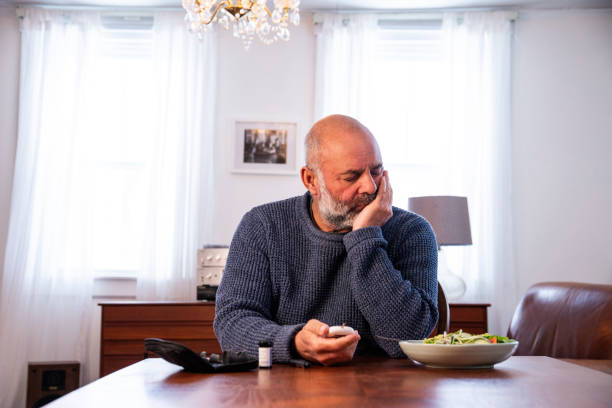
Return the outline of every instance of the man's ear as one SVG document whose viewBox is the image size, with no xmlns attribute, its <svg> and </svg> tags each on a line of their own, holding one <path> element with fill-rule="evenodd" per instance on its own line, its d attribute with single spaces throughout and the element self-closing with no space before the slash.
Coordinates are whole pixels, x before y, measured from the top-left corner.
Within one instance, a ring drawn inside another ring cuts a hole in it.
<svg viewBox="0 0 612 408">
<path fill-rule="evenodd" d="M 314 171 L 307 166 L 303 166 L 301 169 L 301 178 L 304 185 L 310 192 L 313 197 L 319 196 L 319 184 L 317 176 Z"/>
</svg>

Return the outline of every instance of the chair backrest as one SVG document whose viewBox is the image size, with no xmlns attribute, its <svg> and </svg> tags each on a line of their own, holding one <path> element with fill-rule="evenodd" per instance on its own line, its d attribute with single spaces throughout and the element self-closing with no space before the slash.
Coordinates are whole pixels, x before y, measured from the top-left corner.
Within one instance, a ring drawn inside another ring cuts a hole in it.
<svg viewBox="0 0 612 408">
<path fill-rule="evenodd" d="M 520 341 L 515 355 L 543 355 L 557 358 L 612 359 L 612 285 L 604 285 L 573 282 L 543 282 L 530 287 L 517 308 L 509 328 L 508 336 Z"/>
<path fill-rule="evenodd" d="M 433 336 L 437 334 L 441 334 L 446 331 L 448 333 L 450 322 L 450 317 L 449 306 L 443 289 L 440 283 L 438 281 L 438 299 L 437 303 L 439 316 L 436 326 L 432 332 L 429 337 Z"/>
</svg>

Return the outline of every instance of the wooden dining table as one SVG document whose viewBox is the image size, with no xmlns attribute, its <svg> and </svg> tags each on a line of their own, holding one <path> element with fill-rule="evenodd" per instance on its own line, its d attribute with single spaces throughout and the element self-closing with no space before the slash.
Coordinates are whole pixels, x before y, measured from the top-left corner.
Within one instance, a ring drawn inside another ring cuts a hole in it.
<svg viewBox="0 0 612 408">
<path fill-rule="evenodd" d="M 328 367 L 315 365 L 304 368 L 275 363 L 271 369 L 255 369 L 248 372 L 204 374 L 186 372 L 180 367 L 159 358 L 149 358 L 101 378 L 54 401 L 48 407 L 273 407 L 467 407 L 590 407 L 612 407 L 612 375 L 583 366 L 547 357 L 535 356 L 514 356 L 490 369 L 444 369 L 424 367 L 405 359 L 357 358 L 346 364 Z"/>
</svg>

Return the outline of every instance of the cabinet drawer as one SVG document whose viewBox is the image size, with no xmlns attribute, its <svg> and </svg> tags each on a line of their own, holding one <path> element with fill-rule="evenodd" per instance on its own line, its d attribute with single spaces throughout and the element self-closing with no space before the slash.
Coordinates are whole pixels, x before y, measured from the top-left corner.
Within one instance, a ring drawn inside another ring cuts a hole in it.
<svg viewBox="0 0 612 408">
<path fill-rule="evenodd" d="M 129 325 L 113 325 L 111 324 L 105 325 L 103 332 L 103 340 L 111 339 L 116 340 L 143 340 L 150 337 L 165 339 L 216 339 L 212 325 L 200 325 L 202 326 L 169 324 L 163 325 L 144 325 L 140 322 L 136 322 Z"/>
<path fill-rule="evenodd" d="M 138 321 L 174 321 L 172 322 L 187 321 L 212 322 L 215 314 L 214 305 L 165 305 L 136 305 L 132 306 L 116 305 L 106 305 L 104 308 L 104 314 L 103 318 L 105 322 Z"/>
<path fill-rule="evenodd" d="M 488 331 L 487 309 L 491 304 L 469 303 L 462 304 L 452 303 L 449 306 L 450 318 L 449 331 L 453 332 L 461 329 L 472 334 L 481 334 Z"/>
<path fill-rule="evenodd" d="M 487 329 L 482 324 L 474 323 L 454 323 L 450 325 L 449 330 L 450 332 L 454 332 L 460 329 L 471 334 L 482 334 L 487 332 Z"/>
<path fill-rule="evenodd" d="M 458 322 L 481 322 L 486 320 L 486 309 L 481 307 L 472 307 L 462 306 L 458 307 L 456 306 L 452 308 L 451 315 L 451 320 Z"/>
</svg>

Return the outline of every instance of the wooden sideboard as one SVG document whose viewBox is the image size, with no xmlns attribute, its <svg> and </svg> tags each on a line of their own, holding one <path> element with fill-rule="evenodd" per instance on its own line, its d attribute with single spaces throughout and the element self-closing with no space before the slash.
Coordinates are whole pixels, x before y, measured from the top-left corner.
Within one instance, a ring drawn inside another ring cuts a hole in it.
<svg viewBox="0 0 612 408">
<path fill-rule="evenodd" d="M 111 302 L 99 303 L 102 309 L 101 330 L 100 376 L 104 376 L 141 360 L 147 357 L 143 339 L 150 337 L 155 337 L 179 342 L 197 352 L 203 351 L 218 353 L 222 351 L 213 332 L 214 302 L 197 301 L 189 302 Z M 487 316 L 487 308 L 491 304 L 463 303 L 450 303 L 450 332 L 460 329 L 476 334 L 488 331 Z"/>
<path fill-rule="evenodd" d="M 106 375 L 141 360 L 147 357 L 143 339 L 153 337 L 176 341 L 198 352 L 203 351 L 218 353 L 222 351 L 213 332 L 214 302 L 197 301 L 189 302 L 133 302 L 110 302 L 100 303 L 102 310 L 101 329 L 100 376 Z"/>
<path fill-rule="evenodd" d="M 487 308 L 491 305 L 487 303 L 449 303 L 450 320 L 449 331 L 452 332 L 461 329 L 472 334 L 480 334 L 488 332 Z M 501 335 L 506 335 L 503 333 L 495 333 Z"/>
</svg>

